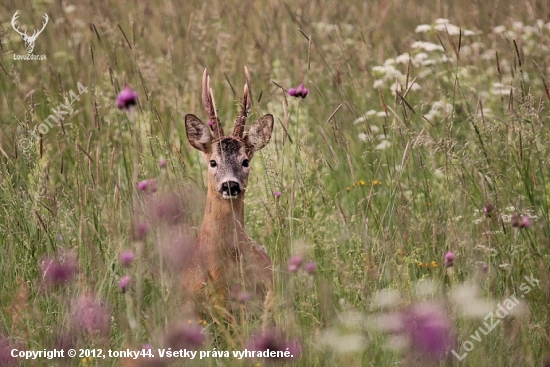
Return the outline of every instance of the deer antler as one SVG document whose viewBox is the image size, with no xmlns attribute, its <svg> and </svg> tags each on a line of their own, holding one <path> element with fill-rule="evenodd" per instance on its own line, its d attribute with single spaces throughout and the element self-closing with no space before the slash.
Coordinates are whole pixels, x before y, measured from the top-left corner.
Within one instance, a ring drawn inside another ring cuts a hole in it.
<svg viewBox="0 0 550 367">
<path fill-rule="evenodd" d="M 207 73 L 207 69 L 205 69 L 203 74 L 202 83 L 202 99 L 204 108 L 207 113 L 209 119 L 212 124 L 212 128 L 214 132 L 214 138 L 217 139 L 223 137 L 224 133 L 220 122 L 217 116 L 217 112 L 212 92 L 210 85 L 210 79 Z"/>
<path fill-rule="evenodd" d="M 19 16 L 18 13 L 18 11 L 16 11 L 12 18 L 11 24 L 14 30 L 19 34 L 24 37 L 27 36 L 26 31 L 23 34 L 20 30 L 19 32 L 19 27 L 16 27 L 17 20 Z"/>
<path fill-rule="evenodd" d="M 246 83 L 244 86 L 244 90 L 242 99 L 241 104 L 241 110 L 238 115 L 237 118 L 233 133 L 234 137 L 242 138 L 244 130 L 245 125 L 245 121 L 251 108 L 252 104 L 252 98 L 250 88 L 251 82 L 249 73 L 245 65 L 244 71 L 245 69 Z"/>
<path fill-rule="evenodd" d="M 41 30 L 39 31 L 34 31 L 32 36 L 31 37 L 31 38 L 35 37 L 36 38 L 45 28 L 48 23 L 49 19 L 48 14 L 47 16 L 46 12 L 43 18 L 45 18 L 45 22 L 43 22 L 43 26 Z"/>
</svg>

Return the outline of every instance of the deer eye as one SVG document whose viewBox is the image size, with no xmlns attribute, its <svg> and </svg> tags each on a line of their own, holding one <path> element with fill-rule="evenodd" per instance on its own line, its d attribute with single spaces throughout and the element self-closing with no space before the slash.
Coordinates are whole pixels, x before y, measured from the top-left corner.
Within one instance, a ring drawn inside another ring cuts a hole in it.
<svg viewBox="0 0 550 367">
<path fill-rule="evenodd" d="M 217 162 L 214 160 L 210 160 L 209 164 L 211 168 L 213 168 L 217 167 Z"/>
<path fill-rule="evenodd" d="M 243 160 L 242 165 L 242 166 L 246 168 L 249 167 L 249 161 L 250 160 L 247 159 Z"/>
</svg>

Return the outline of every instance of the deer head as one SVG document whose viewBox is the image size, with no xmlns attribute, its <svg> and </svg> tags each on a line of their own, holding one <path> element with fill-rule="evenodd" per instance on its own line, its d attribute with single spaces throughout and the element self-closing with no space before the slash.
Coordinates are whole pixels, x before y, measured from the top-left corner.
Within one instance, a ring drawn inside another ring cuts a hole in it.
<svg viewBox="0 0 550 367">
<path fill-rule="evenodd" d="M 19 31 L 19 27 L 16 27 L 17 20 L 19 16 L 17 10 L 12 19 L 11 24 L 15 31 L 20 34 L 25 43 L 25 47 L 29 55 L 33 51 L 37 37 L 45 28 L 48 22 L 49 18 L 47 14 L 44 15 L 45 22 L 43 22 L 43 28 L 39 31 L 35 30 L 31 36 L 27 35 L 27 31 L 23 32 Z"/>
<path fill-rule="evenodd" d="M 250 76 L 245 66 L 246 81 L 241 106 L 232 135 L 228 136 L 224 135 L 223 129 L 218 118 L 212 91 L 210 87 L 210 79 L 205 69 L 202 81 L 202 102 L 212 127 L 213 135 L 210 128 L 194 115 L 190 114 L 185 116 L 186 132 L 189 143 L 196 149 L 202 152 L 208 166 L 208 190 L 219 198 L 228 199 L 242 199 L 246 189 L 250 169 L 249 164 L 255 152 L 263 148 L 270 140 L 274 121 L 272 115 L 268 114 L 263 116 L 251 126 L 247 134 L 243 137 L 245 122 L 251 107 L 252 101 L 250 90 Z"/>
</svg>

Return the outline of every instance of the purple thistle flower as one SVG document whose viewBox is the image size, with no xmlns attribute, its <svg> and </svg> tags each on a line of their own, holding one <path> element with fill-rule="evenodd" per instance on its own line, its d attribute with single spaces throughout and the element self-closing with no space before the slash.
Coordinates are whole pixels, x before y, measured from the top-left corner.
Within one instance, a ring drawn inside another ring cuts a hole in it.
<svg viewBox="0 0 550 367">
<path fill-rule="evenodd" d="M 11 352 L 15 347 L 8 338 L 1 334 L 0 335 L 0 366 L 5 366 L 16 365 L 18 360 L 14 357 L 12 357 Z"/>
<path fill-rule="evenodd" d="M 265 352 L 264 351 L 284 352 L 288 351 L 290 356 L 287 358 L 282 358 L 270 357 L 271 360 L 276 361 L 284 361 L 290 358 L 296 358 L 300 356 L 301 352 L 301 346 L 298 340 L 287 340 L 281 332 L 274 330 L 267 330 L 253 337 L 246 345 L 246 349 L 253 351 Z"/>
<path fill-rule="evenodd" d="M 519 227 L 520 225 L 520 221 L 519 217 L 517 213 L 513 213 L 511 216 L 511 223 L 512 227 Z"/>
<path fill-rule="evenodd" d="M 159 252 L 171 271 L 178 273 L 182 271 L 186 267 L 191 265 L 190 263 L 194 250 L 194 237 L 187 233 L 181 231 L 167 230 L 158 240 L 158 246 Z"/>
<path fill-rule="evenodd" d="M 304 264 L 304 270 L 309 274 L 310 274 L 314 273 L 317 267 L 316 263 L 312 262 L 307 262 L 309 263 Z"/>
<path fill-rule="evenodd" d="M 444 359 L 450 350 L 453 343 L 453 334 L 450 320 L 446 312 L 440 305 L 433 303 L 424 303 L 412 306 L 401 313 L 402 327 L 402 333 L 408 336 L 410 345 L 411 352 L 425 358 L 440 360 Z"/>
<path fill-rule="evenodd" d="M 244 303 L 250 299 L 250 294 L 245 292 L 241 292 L 237 297 L 237 302 L 242 303 Z"/>
<path fill-rule="evenodd" d="M 149 203 L 150 206 L 148 210 L 153 221 L 153 227 L 157 222 L 161 223 L 165 223 L 173 225 L 180 223 L 184 219 L 186 219 L 186 208 L 181 198 L 176 195 L 164 195 Z"/>
<path fill-rule="evenodd" d="M 307 88 L 305 88 L 303 84 L 300 84 L 297 89 L 297 95 L 303 98 L 304 98 L 308 95 L 309 91 Z"/>
<path fill-rule="evenodd" d="M 127 267 L 130 267 L 135 258 L 135 254 L 131 251 L 124 251 L 119 255 L 119 259 L 122 264 Z"/>
<path fill-rule="evenodd" d="M 454 261 L 456 257 L 455 253 L 450 251 L 446 253 L 444 257 L 444 265 L 447 267 L 451 267 L 454 265 Z"/>
<path fill-rule="evenodd" d="M 110 325 L 109 324 L 110 313 L 107 307 L 96 300 L 94 296 L 90 294 L 85 294 L 71 303 L 71 312 L 70 314 L 73 325 L 76 329 L 83 332 L 105 334 L 109 332 Z"/>
<path fill-rule="evenodd" d="M 43 279 L 47 284 L 56 286 L 64 284 L 71 280 L 75 277 L 77 269 L 76 261 L 70 256 L 69 256 L 61 260 L 59 260 L 47 257 L 43 259 L 40 263 L 40 267 L 42 274 Z"/>
<path fill-rule="evenodd" d="M 157 191 L 156 179 L 147 179 L 149 180 L 144 180 L 140 182 L 139 182 L 137 186 L 140 191 L 143 191 L 149 193 L 153 193 Z"/>
<path fill-rule="evenodd" d="M 135 226 L 134 231 L 135 239 L 138 241 L 144 241 L 149 230 L 149 227 L 147 223 L 146 223 L 141 222 L 136 225 Z"/>
<path fill-rule="evenodd" d="M 532 226 L 532 222 L 530 218 L 527 216 L 523 216 L 519 225 L 519 228 L 528 228 Z"/>
<path fill-rule="evenodd" d="M 493 212 L 494 208 L 494 207 L 492 203 L 488 203 L 484 206 L 483 207 L 483 212 L 489 215 Z"/>
<path fill-rule="evenodd" d="M 138 183 L 138 189 L 141 191 L 145 191 L 147 189 L 148 185 L 148 180 L 144 180 Z"/>
<path fill-rule="evenodd" d="M 241 291 L 241 289 L 237 286 L 236 286 L 232 289 L 231 294 L 231 299 L 237 302 L 242 304 L 249 300 L 251 296 L 250 295 L 249 293 Z"/>
<path fill-rule="evenodd" d="M 162 169 L 166 168 L 167 163 L 165 159 L 163 158 L 162 157 L 159 161 L 159 167 Z"/>
<path fill-rule="evenodd" d="M 277 198 L 281 197 L 282 193 L 279 191 L 274 191 L 273 194 L 275 198 Z"/>
<path fill-rule="evenodd" d="M 300 98 L 304 98 L 308 95 L 309 91 L 307 88 L 305 88 L 303 84 L 301 84 L 296 88 L 289 88 L 288 90 L 288 94 L 293 97 Z"/>
<path fill-rule="evenodd" d="M 178 349 L 197 349 L 203 346 L 206 340 L 206 338 L 202 330 L 199 326 L 186 324 L 181 323 L 170 330 L 166 333 L 165 338 L 165 342 L 166 346 L 175 350 Z"/>
<path fill-rule="evenodd" d="M 65 353 L 67 353 L 69 349 L 74 349 L 76 346 L 76 342 L 78 339 L 74 332 L 70 331 L 66 331 L 58 335 L 55 341 L 55 348 L 61 350 L 65 351 Z"/>
<path fill-rule="evenodd" d="M 127 291 L 131 281 L 131 277 L 129 276 L 124 276 L 118 283 L 119 288 L 120 288 L 122 293 L 124 293 Z"/>
<path fill-rule="evenodd" d="M 302 264 L 303 263 L 303 259 L 302 256 L 298 255 L 294 255 L 296 256 L 293 256 L 289 259 L 288 264 L 287 270 L 292 273 L 292 272 L 296 272 Z"/>
<path fill-rule="evenodd" d="M 123 90 L 119 93 L 116 100 L 116 107 L 122 110 L 127 110 L 131 107 L 136 105 L 137 103 L 138 94 L 129 87 L 125 86 Z"/>
</svg>

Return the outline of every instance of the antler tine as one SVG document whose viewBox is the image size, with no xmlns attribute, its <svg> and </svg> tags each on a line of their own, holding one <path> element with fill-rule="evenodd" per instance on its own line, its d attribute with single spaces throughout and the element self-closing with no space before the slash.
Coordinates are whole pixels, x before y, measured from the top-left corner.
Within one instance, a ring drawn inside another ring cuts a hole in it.
<svg viewBox="0 0 550 367">
<path fill-rule="evenodd" d="M 45 19 L 45 22 L 43 22 L 43 26 L 41 30 L 38 32 L 41 33 L 43 31 L 48 23 L 49 19 L 48 15 L 45 13 L 43 18 Z"/>
<path fill-rule="evenodd" d="M 20 30 L 19 32 L 19 27 L 16 26 L 17 20 L 19 18 L 18 11 L 15 11 L 17 12 L 13 15 L 11 23 L 14 30 L 21 35 L 26 35 L 26 30 L 23 34 Z"/>
<path fill-rule="evenodd" d="M 245 69 L 246 83 L 244 86 L 244 90 L 242 99 L 241 104 L 241 110 L 238 115 L 234 129 L 233 136 L 240 138 L 242 138 L 244 132 L 245 122 L 252 105 L 252 98 L 250 88 L 251 82 L 249 73 L 247 68 L 245 65 L 244 71 Z"/>
<path fill-rule="evenodd" d="M 215 104 L 212 92 L 210 85 L 210 79 L 207 73 L 207 69 L 205 69 L 203 74 L 202 83 L 202 99 L 204 108 L 212 125 L 212 128 L 214 132 L 214 136 L 216 139 L 225 136 L 220 122 L 218 118 Z"/>
</svg>

